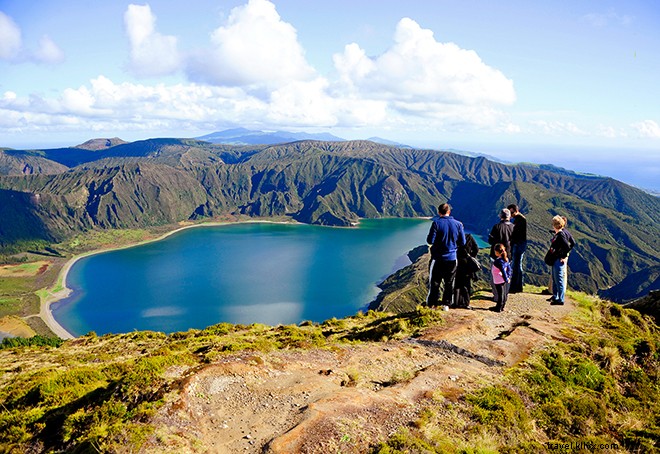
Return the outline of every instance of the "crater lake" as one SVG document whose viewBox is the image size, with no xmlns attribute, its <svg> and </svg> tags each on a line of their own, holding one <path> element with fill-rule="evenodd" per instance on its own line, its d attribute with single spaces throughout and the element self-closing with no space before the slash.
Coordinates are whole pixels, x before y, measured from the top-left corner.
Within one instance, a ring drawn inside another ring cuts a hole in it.
<svg viewBox="0 0 660 454">
<path fill-rule="evenodd" d="M 407 252 L 424 243 L 431 221 L 422 219 L 365 219 L 355 228 L 326 227 L 300 224 L 245 223 L 198 227 L 181 230 L 161 240 L 129 248 L 100 253 L 83 258 L 74 263 L 67 276 L 67 286 L 74 291 L 69 297 L 51 305 L 55 319 L 74 336 L 93 331 L 99 334 L 149 330 L 170 332 L 200 329 L 222 322 L 246 324 L 261 323 L 270 325 L 298 323 L 305 320 L 320 322 L 331 318 L 348 316 L 366 308 L 379 292 L 377 284 L 389 275 L 410 263 Z"/>
</svg>

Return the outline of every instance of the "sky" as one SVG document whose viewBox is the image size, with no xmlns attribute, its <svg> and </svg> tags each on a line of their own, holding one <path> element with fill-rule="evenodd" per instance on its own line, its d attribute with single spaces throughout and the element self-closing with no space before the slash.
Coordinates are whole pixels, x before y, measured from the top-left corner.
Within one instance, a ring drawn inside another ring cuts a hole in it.
<svg viewBox="0 0 660 454">
<path fill-rule="evenodd" d="M 413 146 L 487 153 L 507 161 L 550 163 L 574 170 L 608 175 L 645 188 L 660 191 L 660 67 L 660 2 L 599 0 L 531 2 L 524 0 L 476 1 L 416 0 L 212 0 L 131 2 L 114 0 L 0 0 L 0 147 L 39 148 L 76 145 L 95 137 L 118 137 L 130 141 L 158 137 L 195 137 L 235 127 L 302 132 L 329 132 L 345 139 L 364 139 L 376 136 Z"/>
</svg>

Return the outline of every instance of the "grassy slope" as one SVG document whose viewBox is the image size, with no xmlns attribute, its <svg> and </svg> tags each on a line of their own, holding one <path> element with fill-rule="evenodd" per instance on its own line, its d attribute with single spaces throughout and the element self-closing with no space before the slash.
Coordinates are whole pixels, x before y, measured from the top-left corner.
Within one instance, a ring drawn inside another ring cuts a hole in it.
<svg viewBox="0 0 660 454">
<path fill-rule="evenodd" d="M 660 331 L 650 318 L 641 316 L 638 312 L 579 293 L 571 293 L 581 307 L 563 331 L 569 342 L 559 341 L 537 352 L 522 364 L 507 371 L 503 384 L 483 388 L 456 402 L 440 397 L 435 404 L 422 411 L 414 428 L 404 428 L 374 450 L 379 453 L 428 452 L 553 452 L 552 445 L 582 442 L 603 452 L 656 452 L 660 447 L 660 380 L 659 366 Z"/>
<path fill-rule="evenodd" d="M 15 346 L 0 350 L 0 366 L 3 372 L 0 385 L 0 451 L 21 453 L 35 448 L 41 452 L 98 450 L 103 452 L 137 450 L 153 431 L 149 418 L 163 403 L 166 395 L 177 390 L 181 379 L 201 366 L 220 361 L 227 354 L 246 349 L 256 350 L 326 348 L 344 342 L 372 342 L 409 336 L 441 322 L 439 312 L 422 309 L 398 316 L 374 312 L 318 325 L 266 327 L 223 324 L 168 336 L 161 333 L 144 332 L 98 337 L 93 334 L 55 346 Z M 563 332 L 567 339 L 538 352 L 523 363 L 507 371 L 502 384 L 483 387 L 455 401 L 440 395 L 421 412 L 414 427 L 403 427 L 381 446 L 364 446 L 364 452 L 542 452 L 547 447 L 538 440 L 615 443 L 629 451 L 652 452 L 660 446 L 659 332 L 657 325 L 635 311 L 574 293 L 581 306 Z M 47 344 L 42 337 L 33 342 Z M 171 374 L 175 369 L 189 372 Z"/>
</svg>

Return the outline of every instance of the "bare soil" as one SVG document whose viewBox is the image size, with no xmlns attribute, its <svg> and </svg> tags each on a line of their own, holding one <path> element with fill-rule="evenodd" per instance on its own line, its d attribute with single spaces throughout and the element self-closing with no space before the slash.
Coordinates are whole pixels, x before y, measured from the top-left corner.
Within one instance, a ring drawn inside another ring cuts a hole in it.
<svg viewBox="0 0 660 454">
<path fill-rule="evenodd" d="M 21 337 L 28 338 L 33 336 L 37 333 L 24 321 L 16 316 L 5 316 L 0 318 L 0 339 L 10 336 L 13 337 Z"/>
<path fill-rule="evenodd" d="M 292 453 L 365 452 L 369 446 L 385 440 L 400 427 L 414 423 L 425 403 L 438 396 L 453 400 L 478 387 L 499 382 L 506 369 L 518 363 L 551 340 L 562 340 L 563 321 L 575 306 L 570 300 L 563 306 L 551 306 L 544 295 L 524 293 L 510 296 L 505 312 L 499 314 L 488 309 L 495 304 L 485 299 L 473 301 L 474 310 L 454 309 L 443 313 L 445 324 L 428 329 L 419 337 L 380 343 L 347 344 L 331 349 L 289 350 L 266 353 L 243 352 L 209 365 L 183 380 L 181 388 L 170 394 L 167 403 L 151 422 L 159 429 L 143 449 L 145 453 L 175 452 L 180 453 Z"/>
</svg>

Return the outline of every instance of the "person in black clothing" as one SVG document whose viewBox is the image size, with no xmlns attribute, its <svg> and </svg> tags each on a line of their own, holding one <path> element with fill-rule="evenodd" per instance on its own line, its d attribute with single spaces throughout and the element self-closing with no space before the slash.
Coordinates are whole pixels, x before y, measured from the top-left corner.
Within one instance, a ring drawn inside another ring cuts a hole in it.
<svg viewBox="0 0 660 454">
<path fill-rule="evenodd" d="M 470 268 L 469 256 L 476 258 L 479 248 L 471 234 L 465 234 L 466 241 L 465 245 L 458 248 L 457 253 L 457 268 L 454 291 L 454 305 L 459 308 L 472 309 L 470 305 L 471 283 L 476 274 Z"/>
<path fill-rule="evenodd" d="M 494 225 L 492 228 L 488 238 L 488 242 L 491 246 L 490 253 L 491 261 L 494 261 L 497 257 L 494 250 L 496 244 L 502 244 L 505 248 L 508 257 L 511 257 L 511 236 L 513 232 L 514 226 L 510 221 L 511 214 L 508 208 L 503 208 L 500 213 L 500 222 Z M 491 277 L 491 284 L 493 295 L 494 301 L 496 297 L 496 290 L 494 282 Z"/>
<path fill-rule="evenodd" d="M 511 257 L 511 237 L 513 232 L 514 226 L 510 221 L 511 213 L 509 209 L 506 208 L 501 210 L 500 215 L 500 222 L 493 226 L 489 235 L 488 240 L 489 244 L 491 245 L 490 256 L 493 260 L 497 258 L 494 249 L 496 244 L 503 244 L 507 252 L 507 256 Z"/>
<path fill-rule="evenodd" d="M 512 204 L 507 207 L 510 210 L 514 227 L 511 237 L 511 264 L 513 273 L 510 286 L 509 293 L 518 293 L 523 291 L 524 276 L 523 269 L 523 258 L 526 251 L 527 243 L 527 220 L 520 212 L 517 205 Z"/>
</svg>

